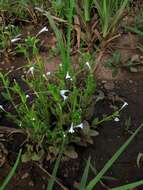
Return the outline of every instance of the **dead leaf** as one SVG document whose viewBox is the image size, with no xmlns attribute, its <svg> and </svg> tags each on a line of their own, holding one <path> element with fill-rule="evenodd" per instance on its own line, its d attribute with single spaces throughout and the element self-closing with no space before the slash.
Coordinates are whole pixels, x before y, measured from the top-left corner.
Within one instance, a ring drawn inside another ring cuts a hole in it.
<svg viewBox="0 0 143 190">
<path fill-rule="evenodd" d="M 65 148 L 64 153 L 64 154 L 70 158 L 74 159 L 78 158 L 78 155 L 73 146 L 69 146 Z"/>
<path fill-rule="evenodd" d="M 81 34 L 80 22 L 78 17 L 76 14 L 74 17 L 74 30 L 76 31 L 77 35 L 76 34 L 77 42 L 77 47 L 80 48 L 80 44 Z"/>
</svg>

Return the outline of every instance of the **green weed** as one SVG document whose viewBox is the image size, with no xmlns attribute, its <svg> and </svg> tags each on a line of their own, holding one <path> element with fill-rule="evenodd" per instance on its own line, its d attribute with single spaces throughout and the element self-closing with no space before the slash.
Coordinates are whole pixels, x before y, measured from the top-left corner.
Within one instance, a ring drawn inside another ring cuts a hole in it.
<svg viewBox="0 0 143 190">
<path fill-rule="evenodd" d="M 0 26 L 0 48 L 2 52 L 4 52 L 11 48 L 13 43 L 19 40 L 20 40 L 20 30 L 19 28 L 14 26 L 15 25 L 6 25 L 8 26 L 3 27 L 5 26 Z"/>
<path fill-rule="evenodd" d="M 103 38 L 107 37 L 109 34 L 114 32 L 118 23 L 119 22 L 123 15 L 123 13 L 129 1 L 130 0 L 116 0 L 118 1 L 113 0 L 107 1 L 109 0 L 94 0 L 96 8 L 97 8 L 98 14 L 99 14 L 101 23 L 102 29 Z"/>
<path fill-rule="evenodd" d="M 21 158 L 22 150 L 20 150 L 15 163 L 11 170 L 7 176 L 4 181 L 0 186 L 0 190 L 5 190 L 10 181 L 15 173 Z"/>
<path fill-rule="evenodd" d="M 29 89 L 25 92 L 16 80 L 10 83 L 7 75 L 0 74 L 0 77 L 3 83 L 3 97 L 10 101 L 15 109 L 14 113 L 7 113 L 7 116 L 15 123 L 27 133 L 28 139 L 33 142 L 33 146 L 30 145 L 27 146 L 28 153 L 27 157 L 29 157 L 33 160 L 39 158 L 38 153 L 44 146 L 48 147 L 48 152 L 52 153 L 54 152 L 56 156 L 59 151 L 59 147 L 65 137 L 66 147 L 72 141 L 79 143 L 83 135 L 86 135 L 85 141 L 90 142 L 91 137 L 93 134 L 97 135 L 97 132 L 94 133 L 94 129 L 91 129 L 89 125 L 85 124 L 85 111 L 92 101 L 92 96 L 96 89 L 92 69 L 89 62 L 88 68 L 85 64 L 87 75 L 87 79 L 82 82 L 84 86 L 79 88 L 78 78 L 82 71 L 80 67 L 76 72 L 71 64 L 70 57 L 70 43 L 71 25 L 73 13 L 74 1 L 70 2 L 71 11 L 68 18 L 69 22 L 67 34 L 67 41 L 66 48 L 64 45 L 62 35 L 55 24 L 49 13 L 45 12 L 54 31 L 58 40 L 58 44 L 61 52 L 62 63 L 59 67 L 58 71 L 54 73 L 46 73 L 44 64 L 42 62 L 38 54 L 36 46 L 37 42 L 37 38 L 29 37 L 25 40 L 24 46 L 18 45 L 19 52 L 23 52 L 30 65 L 26 76 L 22 80 L 27 87 Z M 35 59 L 35 64 L 31 64 L 28 52 L 28 48 L 31 48 Z M 33 147 L 36 146 L 37 153 L 35 156 Z M 24 161 L 26 159 L 24 155 Z"/>
</svg>

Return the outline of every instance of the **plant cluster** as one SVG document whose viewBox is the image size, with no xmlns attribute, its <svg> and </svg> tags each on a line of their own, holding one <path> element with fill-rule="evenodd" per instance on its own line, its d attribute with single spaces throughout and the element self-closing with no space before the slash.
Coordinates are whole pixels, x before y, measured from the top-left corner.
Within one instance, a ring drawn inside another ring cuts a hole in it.
<svg viewBox="0 0 143 190">
<path fill-rule="evenodd" d="M 96 130 L 90 126 L 86 120 L 86 113 L 93 99 L 92 99 L 96 89 L 96 85 L 94 79 L 90 54 L 85 54 L 84 59 L 85 62 L 80 64 L 82 67 L 78 66 L 78 69 L 75 70 L 71 64 L 70 55 L 70 47 L 72 26 L 72 22 L 74 6 L 74 1 L 71 0 L 69 5 L 68 22 L 67 38 L 66 47 L 65 46 L 62 35 L 48 11 L 39 10 L 48 18 L 50 24 L 54 31 L 58 41 L 58 46 L 60 50 L 62 63 L 59 65 L 59 69 L 54 73 L 46 72 L 45 67 L 39 56 L 37 47 L 38 39 L 38 33 L 36 37 L 27 37 L 23 44 L 17 44 L 17 51 L 24 54 L 27 59 L 29 64 L 29 68 L 25 77 L 21 79 L 27 87 L 27 91 L 24 91 L 21 85 L 15 80 L 11 84 L 7 74 L 0 74 L 3 85 L 3 92 L 2 94 L 4 98 L 11 102 L 14 109 L 13 113 L 8 112 L 4 108 L 2 109 L 14 123 L 25 131 L 28 137 L 28 142 L 31 141 L 34 145 L 30 145 L 27 147 L 28 153 L 28 157 L 32 157 L 33 159 L 39 159 L 39 155 L 37 158 L 33 157 L 34 147 L 35 146 L 38 153 L 45 147 L 48 147 L 48 151 L 57 155 L 59 151 L 59 148 L 64 138 L 65 140 L 65 144 L 75 143 L 84 145 L 87 143 L 92 143 L 91 136 L 95 136 L 98 134 Z M 104 118 L 103 121 L 109 120 L 118 117 L 119 112 L 115 112 L 111 117 Z M 29 51 L 30 50 L 35 59 L 35 63 L 31 64 Z M 94 126 L 102 121 L 95 122 L 94 120 Z M 72 146 L 69 150 L 69 152 L 74 149 Z M 65 154 L 70 155 L 66 149 Z M 71 157 L 75 157 L 78 155 L 73 156 Z"/>
<path fill-rule="evenodd" d="M 78 35 L 77 39 L 85 39 L 83 30 L 85 34 L 89 33 L 90 25 L 92 18 L 92 12 L 95 11 L 100 19 L 100 25 L 101 29 L 100 36 L 104 39 L 114 32 L 121 18 L 129 0 L 123 0 L 119 1 L 111 0 L 112 1 L 104 0 L 84 0 L 80 1 L 76 0 L 63 1 L 57 0 L 47 1 L 51 5 L 51 9 L 45 9 L 45 2 L 37 0 L 28 1 L 24 0 L 17 1 L 1 0 L 0 5 L 2 12 L 1 14 L 4 18 L 6 13 L 10 13 L 9 18 L 15 16 L 23 20 L 27 19 L 27 12 L 34 19 L 36 10 L 47 18 L 54 32 L 57 39 L 57 43 L 61 56 L 61 63 L 57 71 L 53 73 L 47 72 L 38 51 L 37 45 L 39 41 L 38 37 L 39 33 L 34 37 L 29 36 L 21 43 L 17 45 L 16 49 L 18 53 L 22 53 L 28 62 L 28 69 L 26 75 L 20 79 L 26 88 L 26 90 L 17 80 L 9 81 L 9 73 L 4 74 L 0 73 L 0 77 L 2 84 L 2 98 L 6 100 L 11 104 L 12 110 L 9 111 L 5 105 L 0 105 L 0 112 L 2 112 L 19 128 L 23 130 L 27 137 L 25 146 L 26 150 L 23 154 L 21 149 L 19 153 L 15 165 L 0 188 L 3 190 L 11 179 L 17 167 L 21 157 L 23 161 L 31 160 L 38 161 L 44 156 L 45 150 L 50 161 L 58 157 L 56 161 L 52 176 L 48 184 L 47 190 L 52 190 L 54 185 L 59 164 L 63 154 L 65 158 L 77 158 L 77 153 L 75 152 L 73 144 L 83 145 L 84 147 L 88 143 L 92 143 L 92 137 L 98 135 L 95 126 L 107 121 L 112 120 L 119 122 L 120 111 L 129 104 L 125 102 L 122 107 L 111 115 L 107 116 L 101 120 L 95 118 L 90 125 L 86 119 L 87 110 L 92 103 L 94 94 L 96 90 L 96 84 L 94 78 L 92 60 L 90 53 L 85 54 L 79 65 L 75 68 L 71 63 L 71 35 L 75 23 Z M 88 173 L 90 169 L 94 170 L 91 164 L 91 158 L 89 157 L 79 186 L 79 190 L 92 190 L 98 182 L 101 182 L 103 176 L 132 141 L 143 126 L 142 124 L 121 147 L 105 165 L 103 169 L 98 174 L 94 173 L 97 176 L 88 183 Z M 11 46 L 11 44 L 19 39 L 19 30 L 10 26 L 0 27 L 0 48 L 5 49 Z M 113 69 L 113 75 L 116 75 L 120 66 L 120 52 L 115 52 L 112 59 L 107 65 Z M 59 19 L 59 16 L 62 21 L 66 23 L 66 39 L 64 39 L 62 34 L 53 19 Z M 124 190 L 133 188 L 142 184 L 142 179 L 141 181 L 115 188 L 111 190 Z M 34 64 L 31 60 L 31 54 L 34 59 Z M 45 27 L 42 31 L 49 31 Z M 92 33 L 86 42 L 92 37 Z M 82 28 L 79 20 L 82 21 Z M 50 13 L 54 11 L 54 16 Z"/>
<path fill-rule="evenodd" d="M 38 51 L 36 45 L 39 39 L 32 37 L 28 37 L 23 45 L 22 44 L 17 47 L 18 51 L 24 54 L 30 65 L 25 77 L 21 79 L 27 87 L 28 91 L 24 91 L 17 81 L 15 79 L 11 84 L 7 75 L 1 73 L 0 75 L 3 85 L 3 92 L 2 94 L 4 98 L 11 102 L 14 109 L 14 113 L 7 112 L 7 109 L 2 109 L 14 123 L 25 131 L 31 141 L 38 147 L 48 147 L 48 151 L 56 154 L 59 152 L 59 148 L 64 138 L 67 145 L 72 142 L 77 143 L 83 141 L 83 145 L 87 142 L 91 143 L 91 136 L 97 135 L 97 132 L 88 125 L 85 120 L 85 115 L 87 107 L 92 103 L 92 95 L 94 94 L 96 87 L 92 71 L 92 67 L 89 62 L 86 62 L 84 67 L 75 71 L 75 70 L 70 63 L 70 38 L 71 28 L 70 24 L 72 20 L 72 10 L 69 16 L 69 26 L 67 34 L 67 44 L 65 49 L 62 36 L 51 17 L 48 14 L 49 21 L 58 39 L 58 44 L 61 51 L 62 62 L 59 67 L 58 71 L 54 73 L 46 72 L 43 64 L 38 55 Z M 35 56 L 35 64 L 31 64 L 28 52 L 28 48 L 32 48 L 33 55 Z M 85 72 L 87 77 L 88 78 L 79 80 L 79 76 L 82 76 Z M 33 152 L 33 148 L 28 147 L 28 152 Z M 71 7 L 73 10 L 73 2 L 71 2 Z"/>
<path fill-rule="evenodd" d="M 0 77 L 3 82 L 4 89 L 3 90 L 3 94 L 4 98 L 11 102 L 15 110 L 15 114 L 7 113 L 16 125 L 25 130 L 27 134 L 29 139 L 38 144 L 38 146 L 46 145 L 56 147 L 57 151 L 59 146 L 62 142 L 64 137 L 66 140 L 66 144 L 77 141 L 77 143 L 81 141 L 84 135 L 87 136 L 87 140 L 84 136 L 85 143 L 86 141 L 90 141 L 89 137 L 94 135 L 94 130 L 89 127 L 84 121 L 86 111 L 87 107 L 91 104 L 92 100 L 92 96 L 95 90 L 95 85 L 92 73 L 90 69 L 85 83 L 83 87 L 79 87 L 78 79 L 78 75 L 74 74 L 71 72 L 67 72 L 66 77 L 63 73 L 62 65 L 59 69 L 59 71 L 54 74 L 46 73 L 39 59 L 36 63 L 32 65 L 27 72 L 27 76 L 22 79 L 29 89 L 25 92 L 15 79 L 11 85 L 7 77 L 1 74 Z"/>
<path fill-rule="evenodd" d="M 17 38 L 18 39 L 20 33 L 20 29 L 19 28 L 14 26 L 15 25 L 8 24 L 10 25 L 4 26 L 0 26 L 0 48 L 2 52 L 3 52 L 11 48 L 12 46 L 13 41 L 14 43 L 14 38 Z"/>
<path fill-rule="evenodd" d="M 72 21 L 72 26 L 73 24 L 72 30 L 76 32 L 75 36 L 77 39 L 78 46 L 87 46 L 90 50 L 90 46 L 96 46 L 92 44 L 94 44 L 97 40 L 101 41 L 101 40 L 111 36 L 114 32 L 119 22 L 123 15 L 124 11 L 128 4 L 129 0 L 115 1 L 113 0 L 109 2 L 108 0 L 99 1 L 97 0 L 84 0 L 80 1 L 76 0 L 75 3 L 76 5 L 73 10 L 74 18 Z M 31 18 L 34 23 L 38 23 L 38 17 L 41 16 L 37 10 L 37 9 L 43 9 L 51 14 L 55 20 L 66 24 L 68 20 L 70 9 L 69 10 L 70 1 L 62 1 L 54 0 L 45 2 L 45 1 L 34 0 L 30 1 L 25 0 L 13 1 L 6 0 L 6 1 L 1 0 L 0 3 L 1 11 L 0 18 L 1 18 L 0 22 L 7 28 L 7 19 L 12 20 L 9 23 L 13 24 L 18 21 L 22 20 L 27 23 Z M 9 41 L 5 37 L 4 44 L 5 42 L 5 46 Z M 4 38 L 3 34 L 0 34 L 0 38 Z"/>
</svg>

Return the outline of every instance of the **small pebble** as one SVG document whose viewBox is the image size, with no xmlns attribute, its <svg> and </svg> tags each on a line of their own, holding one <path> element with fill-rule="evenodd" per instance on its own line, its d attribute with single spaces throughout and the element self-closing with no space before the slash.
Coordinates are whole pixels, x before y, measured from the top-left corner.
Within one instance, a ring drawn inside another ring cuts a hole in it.
<svg viewBox="0 0 143 190">
<path fill-rule="evenodd" d="M 129 80 L 129 83 L 132 84 L 133 84 L 133 80 Z"/>
<path fill-rule="evenodd" d="M 22 179 L 24 179 L 28 177 L 29 175 L 29 173 L 25 173 L 21 178 Z"/>
<path fill-rule="evenodd" d="M 16 66 L 11 66 L 11 69 L 14 69 L 15 67 Z"/>
<path fill-rule="evenodd" d="M 113 81 L 109 81 L 104 84 L 104 88 L 107 90 L 113 90 L 115 85 L 114 86 L 114 82 Z"/>
<path fill-rule="evenodd" d="M 27 184 L 32 187 L 33 185 L 34 187 L 34 182 L 32 181 L 31 181 Z"/>
<path fill-rule="evenodd" d="M 102 80 L 101 83 L 104 84 L 108 81 L 105 80 Z"/>
<path fill-rule="evenodd" d="M 132 62 L 139 61 L 139 56 L 140 55 L 136 54 L 132 56 L 131 61 Z"/>
</svg>

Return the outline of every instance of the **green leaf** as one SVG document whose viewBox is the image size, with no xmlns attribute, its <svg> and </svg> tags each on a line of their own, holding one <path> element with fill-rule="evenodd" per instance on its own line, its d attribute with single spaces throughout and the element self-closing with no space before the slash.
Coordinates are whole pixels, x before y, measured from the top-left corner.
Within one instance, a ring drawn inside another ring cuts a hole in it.
<svg viewBox="0 0 143 190">
<path fill-rule="evenodd" d="M 142 37 L 143 37 L 143 31 L 140 30 L 134 27 L 127 26 L 124 28 L 128 31 L 130 31 L 139 35 Z"/>
<path fill-rule="evenodd" d="M 87 161 L 86 167 L 85 167 L 83 175 L 81 181 L 80 185 L 79 190 L 84 190 L 86 186 L 88 176 L 90 165 L 91 157 L 89 157 Z"/>
<path fill-rule="evenodd" d="M 47 190 L 52 190 L 54 185 L 55 179 L 56 181 L 56 176 L 58 169 L 60 163 L 64 148 L 65 140 L 64 138 L 61 148 L 61 150 L 56 161 L 52 174 L 52 175 L 49 181 L 47 188 Z"/>
<path fill-rule="evenodd" d="M 44 154 L 44 150 L 40 150 L 38 153 L 34 152 L 33 153 L 31 157 L 31 159 L 34 161 L 38 161 L 42 159 L 40 158 L 42 158 Z"/>
<path fill-rule="evenodd" d="M 97 175 L 94 179 L 90 181 L 86 188 L 86 190 L 92 190 L 95 186 L 101 179 L 104 175 L 114 163 L 125 150 L 135 137 L 141 129 L 143 126 L 143 122 L 135 131 L 130 137 L 119 149 L 113 156 L 105 165 L 103 168 Z"/>
<path fill-rule="evenodd" d="M 29 161 L 31 161 L 32 153 L 27 151 L 23 154 L 22 153 L 21 159 L 23 163 L 25 163 Z"/>
<path fill-rule="evenodd" d="M 105 65 L 105 67 L 113 68 L 114 67 L 113 64 L 113 60 L 108 60 Z"/>
<path fill-rule="evenodd" d="M 1 92 L 1 94 L 6 100 L 10 100 L 10 98 L 8 94 L 4 92 Z"/>
<path fill-rule="evenodd" d="M 115 77 L 117 76 L 118 72 L 118 68 L 114 68 L 116 67 L 112 68 L 112 76 Z"/>
<path fill-rule="evenodd" d="M 119 65 L 121 61 L 121 56 L 120 51 L 116 50 L 118 51 L 115 51 L 115 54 L 114 52 L 113 57 L 115 64 L 118 64 Z"/>
<path fill-rule="evenodd" d="M 22 150 L 21 148 L 19 152 L 15 163 L 8 175 L 2 184 L 1 186 L 0 184 L 0 190 L 5 190 L 6 188 L 6 187 L 10 181 L 14 174 L 17 168 L 20 161 Z"/>
<path fill-rule="evenodd" d="M 78 155 L 73 146 L 67 146 L 65 150 L 64 149 L 64 154 L 70 158 L 74 159 L 78 158 Z"/>
<path fill-rule="evenodd" d="M 141 181 L 131 183 L 129 184 L 118 187 L 113 188 L 110 190 L 130 190 L 135 188 L 141 185 L 143 185 L 143 180 L 139 180 Z"/>
</svg>

